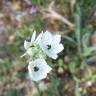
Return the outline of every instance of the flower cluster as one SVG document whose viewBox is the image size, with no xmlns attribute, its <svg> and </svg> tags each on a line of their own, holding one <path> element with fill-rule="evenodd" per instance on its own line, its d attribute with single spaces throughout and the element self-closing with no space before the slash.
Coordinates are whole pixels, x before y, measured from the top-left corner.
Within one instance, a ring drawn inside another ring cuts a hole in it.
<svg viewBox="0 0 96 96">
<path fill-rule="evenodd" d="M 53 69 L 47 64 L 46 60 L 45 62 L 46 56 L 47 56 L 53 59 L 56 59 L 58 57 L 58 53 L 62 51 L 64 48 L 62 44 L 60 44 L 61 38 L 61 36 L 59 35 L 53 35 L 49 32 L 48 31 L 44 32 L 41 32 L 37 38 L 36 37 L 36 31 L 34 31 L 30 42 L 29 42 L 25 40 L 24 43 L 24 47 L 26 51 L 22 56 L 26 56 L 25 55 L 29 56 L 29 63 L 28 67 L 29 75 L 30 79 L 34 81 L 39 81 L 45 78 L 46 78 L 47 74 Z"/>
</svg>

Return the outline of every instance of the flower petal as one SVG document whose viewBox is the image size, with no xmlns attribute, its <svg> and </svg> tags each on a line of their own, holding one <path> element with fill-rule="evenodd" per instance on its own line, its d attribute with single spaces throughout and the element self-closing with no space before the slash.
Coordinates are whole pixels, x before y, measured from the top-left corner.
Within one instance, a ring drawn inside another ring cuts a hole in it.
<svg viewBox="0 0 96 96">
<path fill-rule="evenodd" d="M 47 73 L 41 72 L 37 72 L 39 73 L 34 73 L 33 75 L 29 75 L 31 80 L 38 82 L 39 81 L 46 78 L 47 77 Z"/>
<path fill-rule="evenodd" d="M 31 43 L 25 40 L 24 43 L 24 47 L 26 50 L 30 47 Z"/>
<path fill-rule="evenodd" d="M 36 36 L 36 31 L 34 31 L 31 38 L 31 42 L 32 44 L 35 40 Z"/>
<path fill-rule="evenodd" d="M 36 40 L 34 41 L 37 43 L 39 43 L 43 34 L 43 32 L 41 32 L 38 36 Z"/>
<path fill-rule="evenodd" d="M 65 47 L 61 44 L 57 44 L 57 45 L 52 46 L 52 51 L 53 53 L 57 53 L 61 52 L 64 48 Z"/>
<path fill-rule="evenodd" d="M 55 44 L 59 44 L 61 40 L 61 35 L 54 35 L 53 38 L 53 42 L 54 46 Z"/>
<path fill-rule="evenodd" d="M 47 31 L 42 35 L 41 39 L 41 43 L 44 45 L 51 44 L 52 42 L 52 34 L 50 32 Z"/>
<path fill-rule="evenodd" d="M 39 62 L 38 65 L 39 66 L 43 68 L 42 70 L 46 72 L 44 73 L 49 73 L 52 69 L 47 63 L 44 59 L 38 59 L 36 63 Z"/>
<path fill-rule="evenodd" d="M 46 73 L 48 73 L 53 69 L 48 65 L 46 65 L 43 67 Z"/>
<path fill-rule="evenodd" d="M 57 59 L 57 57 L 58 57 L 56 53 L 51 52 L 47 52 L 47 55 L 53 59 Z"/>
</svg>

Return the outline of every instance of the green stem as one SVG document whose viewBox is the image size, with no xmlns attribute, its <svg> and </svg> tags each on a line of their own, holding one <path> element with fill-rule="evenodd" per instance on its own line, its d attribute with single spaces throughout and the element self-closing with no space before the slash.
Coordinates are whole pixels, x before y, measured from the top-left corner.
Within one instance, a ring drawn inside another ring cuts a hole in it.
<svg viewBox="0 0 96 96">
<path fill-rule="evenodd" d="M 81 24 L 80 20 L 81 22 L 81 18 L 79 17 L 81 17 L 79 5 L 76 6 L 77 10 L 77 14 L 76 12 L 74 18 L 75 19 L 76 29 L 75 27 L 75 32 L 77 43 L 77 47 L 79 56 L 81 57 L 81 51 L 82 53 L 81 46 L 81 33 L 80 35 L 81 31 L 80 29 L 81 29 L 80 23 Z"/>
<path fill-rule="evenodd" d="M 75 84 L 75 96 L 82 96 L 82 93 L 80 91 L 80 80 L 75 77 L 74 76 Z"/>
<path fill-rule="evenodd" d="M 35 83 L 35 87 L 36 87 L 38 92 L 38 96 L 41 96 L 41 92 L 38 85 L 40 83 L 34 82 Z"/>
</svg>

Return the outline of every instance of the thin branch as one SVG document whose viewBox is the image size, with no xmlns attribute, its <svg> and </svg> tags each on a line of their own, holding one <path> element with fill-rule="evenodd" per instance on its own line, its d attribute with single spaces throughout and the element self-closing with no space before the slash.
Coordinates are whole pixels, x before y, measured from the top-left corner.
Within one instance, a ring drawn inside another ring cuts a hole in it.
<svg viewBox="0 0 96 96">
<path fill-rule="evenodd" d="M 60 14 L 58 13 L 53 9 L 54 5 L 54 1 L 53 1 L 49 4 L 48 8 L 45 9 L 41 9 L 41 11 L 43 14 L 42 20 L 43 19 L 47 19 L 48 18 L 55 19 L 59 20 L 63 22 L 67 25 L 72 29 L 76 26 L 73 24 Z"/>
</svg>

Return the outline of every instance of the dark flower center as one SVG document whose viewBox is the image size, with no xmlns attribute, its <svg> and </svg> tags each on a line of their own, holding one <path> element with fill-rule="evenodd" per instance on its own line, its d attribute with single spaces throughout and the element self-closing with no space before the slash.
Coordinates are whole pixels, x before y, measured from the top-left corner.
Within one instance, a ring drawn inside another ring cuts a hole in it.
<svg viewBox="0 0 96 96">
<path fill-rule="evenodd" d="M 34 68 L 35 73 L 36 72 L 40 69 L 36 66 Z"/>
<path fill-rule="evenodd" d="M 29 46 L 32 47 L 34 47 L 34 45 Z"/>
<path fill-rule="evenodd" d="M 51 45 L 47 45 L 47 48 L 48 50 L 51 49 Z"/>
</svg>

